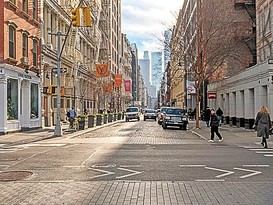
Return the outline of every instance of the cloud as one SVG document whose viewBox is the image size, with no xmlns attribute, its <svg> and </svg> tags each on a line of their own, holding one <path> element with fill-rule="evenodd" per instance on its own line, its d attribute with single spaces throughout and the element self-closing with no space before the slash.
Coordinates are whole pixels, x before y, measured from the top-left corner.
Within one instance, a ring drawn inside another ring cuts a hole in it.
<svg viewBox="0 0 273 205">
<path fill-rule="evenodd" d="M 127 34 L 128 38 L 131 43 L 138 42 L 137 46 L 141 53 L 145 50 L 149 50 L 151 51 L 160 49 L 160 44 L 163 44 L 157 39 L 162 39 L 164 31 L 172 27 L 175 23 L 177 14 L 182 6 L 183 0 L 149 0 L 151 1 L 143 0 L 137 0 L 139 1 L 131 0 L 122 0 L 122 32 Z"/>
</svg>

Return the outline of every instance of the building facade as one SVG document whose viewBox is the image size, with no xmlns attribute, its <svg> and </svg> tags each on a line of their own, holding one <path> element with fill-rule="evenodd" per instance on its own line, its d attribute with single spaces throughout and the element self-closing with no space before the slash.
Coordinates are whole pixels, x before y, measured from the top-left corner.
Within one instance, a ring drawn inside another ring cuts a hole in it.
<svg viewBox="0 0 273 205">
<path fill-rule="evenodd" d="M 162 68 L 163 64 L 162 59 L 162 52 L 160 51 L 156 52 L 151 52 L 151 83 L 154 87 L 155 85 L 158 92 L 160 88 L 160 85 L 162 77 Z"/>
<path fill-rule="evenodd" d="M 256 35 L 257 41 L 257 64 L 245 70 L 237 75 L 217 83 L 210 84 L 208 88 L 208 92 L 213 94 L 214 97 L 208 99 L 210 107 L 215 107 L 219 106 L 223 109 L 225 117 L 225 122 L 233 126 L 243 127 L 251 129 L 253 125 L 257 112 L 260 110 L 261 106 L 267 106 L 272 114 L 273 106 L 273 71 L 271 47 L 273 41 L 272 36 L 272 31 L 271 27 L 272 23 L 272 15 L 270 11 L 273 7 L 273 3 L 270 1 L 257 0 L 256 3 L 256 24 L 257 31 Z"/>
<path fill-rule="evenodd" d="M 29 1 L 15 0 L 5 0 L 0 2 L 0 38 L 1 42 L 0 49 L 0 92 L 1 96 L 0 133 L 5 134 L 11 131 L 29 130 L 30 129 L 42 127 L 41 104 L 41 68 L 40 43 L 41 39 L 40 32 L 41 34 L 40 25 L 41 21 L 40 16 L 41 7 L 38 0 Z"/>
</svg>

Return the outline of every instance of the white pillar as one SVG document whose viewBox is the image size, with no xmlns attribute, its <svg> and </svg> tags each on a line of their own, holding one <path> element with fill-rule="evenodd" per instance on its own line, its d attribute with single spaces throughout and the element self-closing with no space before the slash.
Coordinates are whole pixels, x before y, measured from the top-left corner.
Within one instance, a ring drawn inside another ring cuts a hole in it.
<svg viewBox="0 0 273 205">
<path fill-rule="evenodd" d="M 30 90 L 30 82 L 26 80 L 24 80 L 21 82 L 22 92 L 22 111 L 21 128 L 23 130 L 27 129 L 26 130 L 30 129 L 30 116 L 31 112 L 30 109 L 31 105 L 30 96 L 31 95 Z"/>
<path fill-rule="evenodd" d="M 1 93 L 0 102 L 0 134 L 5 134 L 7 131 L 7 127 L 6 123 L 7 117 L 7 79 L 6 75 L 2 74 L 1 73 L 1 72 L 3 68 L 0 68 L 0 95 Z"/>
</svg>

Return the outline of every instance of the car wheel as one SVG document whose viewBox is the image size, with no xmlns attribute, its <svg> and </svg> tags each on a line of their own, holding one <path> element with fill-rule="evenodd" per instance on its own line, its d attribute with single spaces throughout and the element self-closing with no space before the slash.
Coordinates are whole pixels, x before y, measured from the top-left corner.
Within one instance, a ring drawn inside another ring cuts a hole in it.
<svg viewBox="0 0 273 205">
<path fill-rule="evenodd" d="M 167 129 L 167 125 L 163 123 L 162 124 L 163 129 Z"/>
<path fill-rule="evenodd" d="M 141 118 L 138 118 L 138 122 L 140 119 Z"/>
<path fill-rule="evenodd" d="M 156 117 L 154 120 L 156 121 Z"/>
</svg>

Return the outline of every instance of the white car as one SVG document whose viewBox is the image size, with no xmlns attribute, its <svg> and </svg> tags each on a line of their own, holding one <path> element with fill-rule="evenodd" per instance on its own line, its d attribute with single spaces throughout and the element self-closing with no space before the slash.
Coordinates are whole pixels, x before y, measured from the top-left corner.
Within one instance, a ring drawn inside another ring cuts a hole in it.
<svg viewBox="0 0 273 205">
<path fill-rule="evenodd" d="M 132 119 L 137 119 L 139 122 L 140 118 L 140 114 L 139 109 L 138 107 L 128 107 L 125 112 L 125 121 L 128 121 Z"/>
<path fill-rule="evenodd" d="M 152 119 L 156 121 L 156 116 L 157 118 L 156 111 L 157 110 L 151 109 L 145 109 L 144 112 L 144 121 L 146 121 L 146 119 Z"/>
</svg>

